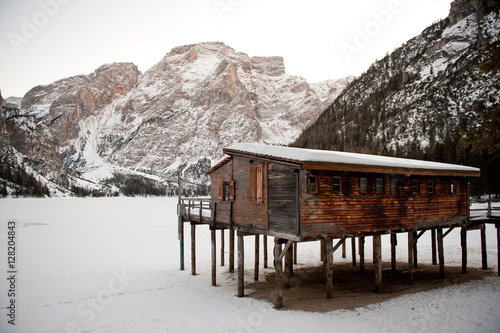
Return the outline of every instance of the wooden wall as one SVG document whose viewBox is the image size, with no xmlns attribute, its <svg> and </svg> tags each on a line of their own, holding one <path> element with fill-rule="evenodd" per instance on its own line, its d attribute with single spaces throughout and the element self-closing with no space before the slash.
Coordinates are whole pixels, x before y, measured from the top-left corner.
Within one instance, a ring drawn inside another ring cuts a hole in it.
<svg viewBox="0 0 500 333">
<path fill-rule="evenodd" d="M 314 171 L 301 170 L 300 175 L 300 191 L 301 235 L 317 236 L 323 233 L 344 231 L 349 232 L 366 232 L 418 228 L 435 226 L 467 214 L 467 184 L 465 178 L 411 176 L 346 172 Z M 307 186 L 306 182 L 309 175 L 315 175 L 319 183 L 319 193 L 307 193 Z M 333 181 L 334 176 L 341 177 L 342 193 L 332 193 Z M 375 193 L 376 178 L 383 178 L 383 193 Z M 367 193 L 360 193 L 360 178 L 367 178 Z M 391 193 L 390 182 L 391 177 L 398 180 L 397 193 Z M 435 194 L 428 194 L 428 179 L 434 180 L 435 188 Z M 414 194 L 412 188 L 413 179 L 419 180 L 419 194 Z M 450 183 L 454 179 L 457 185 L 456 193 L 450 194 Z"/>
<path fill-rule="evenodd" d="M 329 171 L 303 170 L 293 169 L 293 167 L 252 158 L 233 156 L 232 160 L 222 166 L 211 174 L 212 186 L 212 199 L 216 201 L 220 199 L 220 183 L 234 181 L 234 202 L 217 202 L 216 220 L 229 222 L 231 205 L 232 205 L 232 221 L 238 224 L 252 224 L 251 227 L 293 235 L 299 235 L 305 238 L 344 232 L 384 232 L 388 230 L 405 230 L 443 225 L 449 222 L 454 222 L 467 215 L 467 180 L 462 177 L 441 177 L 394 175 L 369 173 Z M 263 164 L 263 195 L 262 202 L 253 202 L 250 193 L 250 167 Z M 317 193 L 308 193 L 307 178 L 311 175 L 316 176 L 318 187 Z M 333 193 L 333 177 L 341 177 L 341 193 Z M 360 193 L 360 178 L 367 178 L 367 193 Z M 383 193 L 376 193 L 376 178 L 383 179 Z M 391 193 L 391 179 L 398 179 L 397 193 Z M 419 180 L 419 193 L 413 193 L 412 180 Z M 434 180 L 434 194 L 428 193 L 428 180 Z M 450 184 L 452 180 L 456 183 L 455 193 L 450 193 Z"/>
</svg>

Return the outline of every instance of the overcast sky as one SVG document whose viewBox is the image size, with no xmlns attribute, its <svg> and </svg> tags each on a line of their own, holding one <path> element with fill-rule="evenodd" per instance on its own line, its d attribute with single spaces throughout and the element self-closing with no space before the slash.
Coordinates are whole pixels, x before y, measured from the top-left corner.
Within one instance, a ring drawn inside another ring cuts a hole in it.
<svg viewBox="0 0 500 333">
<path fill-rule="evenodd" d="M 3 97 L 22 96 L 34 86 L 79 74 L 89 74 L 105 63 L 120 62 L 134 62 L 143 73 L 164 57 L 173 47 L 207 41 L 221 41 L 238 51 L 253 56 L 284 56 L 287 74 L 305 77 L 310 83 L 351 75 L 360 75 L 372 63 L 416 35 L 431 24 L 447 16 L 452 0 L 219 0 L 0 0 L 0 87 Z"/>
</svg>

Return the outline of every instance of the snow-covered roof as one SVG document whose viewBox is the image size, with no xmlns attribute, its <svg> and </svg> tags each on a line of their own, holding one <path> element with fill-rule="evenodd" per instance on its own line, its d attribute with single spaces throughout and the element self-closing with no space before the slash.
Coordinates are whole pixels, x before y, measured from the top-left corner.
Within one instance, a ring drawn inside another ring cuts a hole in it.
<svg viewBox="0 0 500 333">
<path fill-rule="evenodd" d="M 374 168 L 380 172 L 385 168 L 389 172 L 415 174 L 429 174 L 430 172 L 441 175 L 480 176 L 480 169 L 473 167 L 443 163 L 418 160 L 383 156 L 366 154 L 321 150 L 274 146 L 259 144 L 238 143 L 224 149 L 224 153 L 228 155 L 247 155 L 285 162 L 299 164 L 306 169 L 319 169 L 327 165 L 344 166 L 346 171 L 367 171 L 368 168 Z"/>
</svg>

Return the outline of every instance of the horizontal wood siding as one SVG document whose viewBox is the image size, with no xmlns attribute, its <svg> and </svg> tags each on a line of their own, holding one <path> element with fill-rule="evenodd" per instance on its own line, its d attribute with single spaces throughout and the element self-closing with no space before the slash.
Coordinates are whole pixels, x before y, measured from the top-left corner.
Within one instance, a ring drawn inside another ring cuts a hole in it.
<svg viewBox="0 0 500 333">
<path fill-rule="evenodd" d="M 286 233 L 291 233 L 295 234 L 298 230 L 297 211 L 297 174 L 292 168 L 274 163 L 268 164 L 268 174 L 269 226 L 269 230 Z"/>
<path fill-rule="evenodd" d="M 231 182 L 231 176 L 232 160 L 230 162 L 224 165 L 210 174 L 211 180 L 211 200 L 217 201 L 220 199 L 221 195 L 222 186 L 219 186 L 224 182 Z M 230 202 L 220 202 L 217 203 L 216 216 L 217 221 L 229 222 L 230 206 Z"/>
<path fill-rule="evenodd" d="M 237 223 L 251 223 L 263 226 L 267 226 L 267 194 L 265 190 L 266 184 L 267 174 L 263 174 L 263 190 L 262 188 L 263 197 L 261 203 L 252 202 L 250 190 L 250 170 L 251 166 L 261 164 L 265 166 L 264 161 L 235 156 L 233 159 L 233 179 L 235 182 L 235 200 L 233 204 L 233 221 Z M 266 173 L 266 168 L 264 167 L 264 173 Z"/>
<path fill-rule="evenodd" d="M 393 229 L 408 229 L 434 226 L 467 214 L 467 181 L 463 178 L 395 175 L 329 171 L 313 171 L 301 170 L 300 175 L 300 201 L 301 235 L 308 236 L 315 236 L 330 232 L 335 233 L 340 231 L 349 232 L 362 232 L 383 231 Z M 319 193 L 307 193 L 306 180 L 309 175 L 315 175 L 318 179 Z M 341 177 L 341 193 L 332 193 L 333 185 L 333 177 Z M 367 193 L 360 193 L 360 178 L 367 178 Z M 383 185 L 383 193 L 376 193 L 376 178 L 382 179 Z M 397 193 L 391 193 L 391 179 L 398 179 Z M 419 183 L 419 194 L 413 194 L 412 182 L 415 178 Z M 434 194 L 428 193 L 428 180 L 434 180 Z M 453 179 L 457 183 L 456 193 L 450 194 L 450 184 Z"/>
</svg>

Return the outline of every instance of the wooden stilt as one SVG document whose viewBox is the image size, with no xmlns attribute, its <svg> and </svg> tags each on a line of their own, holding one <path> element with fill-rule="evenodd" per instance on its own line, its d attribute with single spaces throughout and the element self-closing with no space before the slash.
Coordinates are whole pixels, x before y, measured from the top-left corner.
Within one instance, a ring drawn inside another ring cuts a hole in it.
<svg viewBox="0 0 500 333">
<path fill-rule="evenodd" d="M 259 262 L 260 252 L 259 247 L 260 241 L 258 233 L 256 236 L 255 234 L 255 256 L 254 275 L 254 281 L 259 281 Z"/>
<path fill-rule="evenodd" d="M 413 284 L 414 282 L 414 266 L 413 261 L 414 257 L 413 252 L 414 248 L 413 243 L 413 239 L 414 233 L 410 230 L 408 233 L 408 268 L 409 280 L 409 284 Z"/>
<path fill-rule="evenodd" d="M 326 258 L 326 245 L 325 240 L 321 240 L 320 242 L 321 246 L 321 259 L 323 262 L 323 272 L 326 272 L 327 261 Z"/>
<path fill-rule="evenodd" d="M 466 226 L 462 226 L 461 231 L 461 239 L 462 259 L 462 274 L 466 274 L 467 272 L 467 228 Z"/>
<path fill-rule="evenodd" d="M 291 271 L 293 268 L 293 255 L 292 250 L 293 252 L 293 247 L 291 246 L 286 250 L 285 257 L 285 263 L 283 283 L 285 289 L 291 288 L 290 287 L 290 283 Z"/>
<path fill-rule="evenodd" d="M 212 261 L 211 276 L 212 286 L 216 286 L 216 231 L 214 227 L 212 230 L 211 228 L 211 257 Z"/>
<path fill-rule="evenodd" d="M 234 262 L 235 244 L 235 231 L 234 229 L 230 229 L 229 234 L 229 272 L 234 272 Z"/>
<path fill-rule="evenodd" d="M 244 297 L 244 242 L 243 235 L 242 235 L 238 233 L 238 286 L 238 297 Z"/>
<path fill-rule="evenodd" d="M 414 268 L 417 268 L 418 266 L 418 255 L 417 244 L 418 242 L 417 231 L 414 231 L 413 234 L 413 245 L 414 243 L 413 251 L 414 261 L 413 259 Z"/>
<path fill-rule="evenodd" d="M 263 235 L 263 242 L 264 262 L 263 266 L 264 268 L 268 268 L 268 248 L 267 239 L 267 235 Z"/>
<path fill-rule="evenodd" d="M 437 265 L 437 249 L 436 234 L 436 230 L 435 228 L 431 230 L 431 234 L 432 252 L 432 265 Z"/>
<path fill-rule="evenodd" d="M 279 238 L 275 238 L 274 261 L 276 280 L 276 290 L 275 309 L 279 309 L 283 307 L 283 279 L 282 260 L 279 259 L 282 251 L 282 246 L 279 242 Z"/>
<path fill-rule="evenodd" d="M 356 239 L 355 237 L 351 237 L 351 243 L 352 261 L 352 266 L 355 267 L 356 267 Z"/>
<path fill-rule="evenodd" d="M 500 276 L 500 223 L 496 223 L 497 235 L 497 264 L 498 276 Z"/>
<path fill-rule="evenodd" d="M 342 243 L 342 258 L 346 258 L 346 243 L 344 243 L 346 242 Z"/>
<path fill-rule="evenodd" d="M 445 278 L 444 256 L 443 232 L 442 227 L 438 227 L 437 230 L 437 238 L 438 252 L 439 270 L 440 278 L 443 279 Z"/>
<path fill-rule="evenodd" d="M 365 237 L 363 236 L 358 238 L 359 249 L 360 263 L 360 272 L 363 273 L 364 273 L 365 267 L 365 250 L 364 252 Z"/>
<path fill-rule="evenodd" d="M 488 268 L 487 255 L 486 236 L 486 226 L 487 225 L 483 224 L 480 230 L 481 236 L 481 241 L 482 261 L 482 268 L 483 270 L 487 270 Z"/>
<path fill-rule="evenodd" d="M 296 265 L 297 263 L 297 242 L 294 242 L 293 255 L 293 264 Z"/>
<path fill-rule="evenodd" d="M 382 261 L 381 240 L 381 235 L 378 234 L 373 236 L 373 249 L 375 261 L 374 263 L 375 265 L 375 292 L 379 293 L 382 292 Z"/>
<path fill-rule="evenodd" d="M 221 266 L 224 266 L 225 264 L 225 252 L 224 254 L 225 248 L 225 233 L 223 227 L 221 230 L 221 262 Z"/>
<path fill-rule="evenodd" d="M 184 247 L 184 224 L 180 215 L 179 218 L 178 224 L 179 222 L 178 228 L 179 236 L 178 234 L 180 245 L 180 270 L 184 270 L 184 266 L 185 262 L 184 257 L 185 252 Z"/>
<path fill-rule="evenodd" d="M 191 269 L 192 275 L 196 275 L 196 230 L 196 226 L 195 224 L 191 224 Z"/>
<path fill-rule="evenodd" d="M 328 237 L 325 241 L 326 258 L 325 263 L 326 261 L 326 298 L 332 298 L 333 296 L 333 242 L 332 238 Z"/>
<path fill-rule="evenodd" d="M 396 254 L 397 238 L 397 234 L 395 233 L 391 233 L 391 269 L 393 273 L 396 272 Z"/>
</svg>

